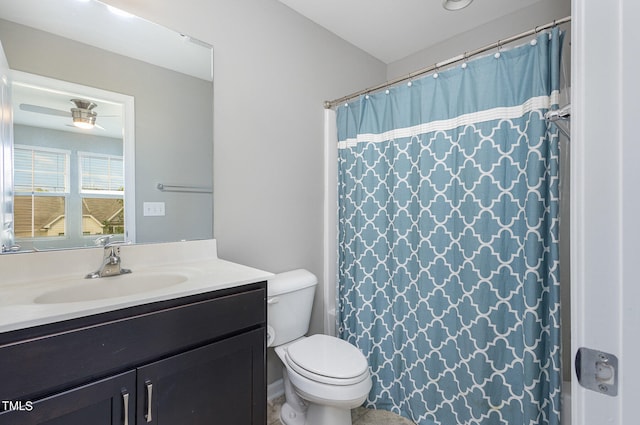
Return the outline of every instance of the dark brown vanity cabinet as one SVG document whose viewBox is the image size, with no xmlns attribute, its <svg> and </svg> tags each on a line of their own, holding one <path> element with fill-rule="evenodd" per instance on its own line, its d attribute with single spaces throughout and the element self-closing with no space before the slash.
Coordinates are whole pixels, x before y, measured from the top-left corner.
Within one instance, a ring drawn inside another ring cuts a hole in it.
<svg viewBox="0 0 640 425">
<path fill-rule="evenodd" d="M 25 425 L 35 424 L 58 425 L 102 425 L 133 424 L 134 417 L 136 376 L 134 371 L 125 373 L 107 378 L 34 401 L 23 401 L 13 405 L 14 411 L 0 413 L 0 424 Z"/>
<path fill-rule="evenodd" d="M 262 419 L 255 415 L 253 404 L 254 393 L 247 390 L 253 387 L 255 373 L 261 373 L 260 359 L 256 359 L 256 352 L 261 351 L 259 347 L 263 342 L 262 333 L 255 331 L 144 366 L 138 370 L 138 400 L 143 400 L 142 409 L 138 408 L 137 415 L 137 423 L 184 424 L 266 424 L 266 417 Z M 213 392 L 216 396 L 210 397 Z"/>
<path fill-rule="evenodd" d="M 266 286 L 263 282 L 189 297 L 145 305 L 0 335 L 0 425 L 132 425 L 139 424 L 182 425 L 226 424 L 249 425 L 266 423 L 265 329 L 266 325 Z"/>
</svg>

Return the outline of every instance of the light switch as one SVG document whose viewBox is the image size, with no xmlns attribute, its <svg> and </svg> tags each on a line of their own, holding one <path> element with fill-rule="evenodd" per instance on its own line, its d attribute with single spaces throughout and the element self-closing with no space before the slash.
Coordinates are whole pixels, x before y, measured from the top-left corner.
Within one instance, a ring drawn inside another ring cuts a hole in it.
<svg viewBox="0 0 640 425">
<path fill-rule="evenodd" d="M 165 202 L 143 202 L 143 216 L 165 216 Z"/>
</svg>

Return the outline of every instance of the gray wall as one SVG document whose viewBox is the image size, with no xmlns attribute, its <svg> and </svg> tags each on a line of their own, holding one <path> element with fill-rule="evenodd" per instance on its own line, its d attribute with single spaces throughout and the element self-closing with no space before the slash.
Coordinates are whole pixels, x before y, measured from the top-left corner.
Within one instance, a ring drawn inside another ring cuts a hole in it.
<svg viewBox="0 0 640 425">
<path fill-rule="evenodd" d="M 388 65 L 387 79 L 392 79 L 432 65 L 463 53 L 474 50 L 528 30 L 540 25 L 571 15 L 571 0 L 541 0 L 533 5 L 507 16 L 500 18 L 425 49 Z M 565 57 L 570 56 L 567 51 Z"/>
<path fill-rule="evenodd" d="M 212 115 L 212 83 L 122 56 L 6 21 L 0 21 L 0 37 L 11 69 L 22 71 L 134 96 L 135 100 L 136 186 L 136 241 L 141 242 L 174 241 L 184 239 L 203 239 L 212 237 L 213 225 L 211 220 L 213 196 L 202 194 L 165 193 L 156 190 L 156 183 L 177 184 L 191 184 L 211 187 L 213 176 Z M 143 201 L 162 201 L 166 203 L 166 217 L 142 217 L 142 205 Z"/>
</svg>

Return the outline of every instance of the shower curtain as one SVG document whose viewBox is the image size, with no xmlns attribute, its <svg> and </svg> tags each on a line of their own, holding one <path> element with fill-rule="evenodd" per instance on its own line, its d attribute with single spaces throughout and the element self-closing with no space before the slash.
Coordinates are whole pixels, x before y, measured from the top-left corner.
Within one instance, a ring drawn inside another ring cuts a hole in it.
<svg viewBox="0 0 640 425">
<path fill-rule="evenodd" d="M 496 53 L 379 93 L 370 94 L 337 108 L 338 156 L 338 335 L 358 347 L 368 358 L 374 384 L 366 405 L 394 411 L 421 425 L 492 424 L 559 424 L 561 376 L 560 370 L 559 223 L 559 155 L 557 130 L 545 123 L 544 113 L 558 104 L 562 35 L 557 28 L 521 46 Z"/>
</svg>

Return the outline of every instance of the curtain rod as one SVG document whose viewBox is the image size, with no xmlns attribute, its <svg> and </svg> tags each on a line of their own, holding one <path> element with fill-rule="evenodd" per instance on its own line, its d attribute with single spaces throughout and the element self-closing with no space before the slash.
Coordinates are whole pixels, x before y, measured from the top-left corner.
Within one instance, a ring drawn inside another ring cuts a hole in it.
<svg viewBox="0 0 640 425">
<path fill-rule="evenodd" d="M 533 29 L 496 42 L 478 49 L 465 53 L 435 64 L 404 76 L 348 95 L 331 101 L 325 101 L 324 104 L 325 109 L 331 109 L 337 105 L 362 95 L 380 90 L 414 78 L 467 59 L 474 56 L 505 45 L 518 40 L 538 33 L 539 32 L 571 21 L 571 15 L 554 21 L 544 25 L 538 26 Z"/>
</svg>

